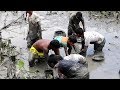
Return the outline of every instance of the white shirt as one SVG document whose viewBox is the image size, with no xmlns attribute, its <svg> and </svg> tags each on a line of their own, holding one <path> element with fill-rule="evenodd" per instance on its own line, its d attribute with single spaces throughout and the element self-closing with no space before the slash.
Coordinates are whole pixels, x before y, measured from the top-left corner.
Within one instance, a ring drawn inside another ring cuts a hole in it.
<svg viewBox="0 0 120 90">
<path fill-rule="evenodd" d="M 79 61 L 84 61 L 85 59 L 85 57 L 79 54 L 71 54 L 69 55 L 64 57 L 64 60 L 68 60 Z"/>
<path fill-rule="evenodd" d="M 87 46 L 91 43 L 89 42 L 97 42 L 99 44 L 104 40 L 104 36 L 99 33 L 95 31 L 86 31 L 85 33 L 84 31 L 85 44 L 85 46 Z"/>
<path fill-rule="evenodd" d="M 34 25 L 36 22 L 40 22 L 40 18 L 38 14 L 33 12 L 31 16 L 29 17 L 28 18 L 28 22 L 32 22 Z"/>
<path fill-rule="evenodd" d="M 85 57 L 79 54 L 70 54 L 70 55 L 64 57 L 64 60 L 76 61 L 77 62 L 79 61 L 79 63 L 83 64 L 88 67 L 88 64 L 86 60 Z M 58 77 L 58 73 L 55 73 L 58 72 L 58 68 L 57 68 L 59 64 L 59 63 L 58 63 L 55 65 L 55 68 L 56 68 L 54 71 L 54 75 Z M 55 70 L 57 70 L 55 71 Z M 85 68 L 86 69 L 86 68 Z M 84 70 L 83 71 L 84 71 Z"/>
</svg>

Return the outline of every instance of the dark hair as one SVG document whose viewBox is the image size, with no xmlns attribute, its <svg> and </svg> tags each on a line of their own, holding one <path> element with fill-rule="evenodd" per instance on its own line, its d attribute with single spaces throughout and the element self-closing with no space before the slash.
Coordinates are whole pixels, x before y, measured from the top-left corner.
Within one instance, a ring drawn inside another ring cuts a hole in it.
<svg viewBox="0 0 120 90">
<path fill-rule="evenodd" d="M 60 44 L 58 40 L 53 40 L 50 42 L 50 46 L 54 47 L 55 48 L 60 48 Z"/>
<path fill-rule="evenodd" d="M 75 77 L 76 72 L 75 74 L 76 70 L 71 68 L 75 67 L 76 68 L 75 66 L 79 64 L 78 63 L 74 61 L 69 60 L 71 61 L 67 60 L 63 60 L 61 61 L 60 61 L 58 66 L 58 70 L 68 78 L 72 78 Z"/>
<path fill-rule="evenodd" d="M 77 12 L 76 15 L 77 16 L 75 17 L 82 18 L 82 13 L 81 12 Z"/>
<path fill-rule="evenodd" d="M 57 61 L 63 60 L 63 57 L 59 55 L 51 54 L 48 58 L 48 65 L 52 68 L 59 62 Z"/>
<path fill-rule="evenodd" d="M 79 29 L 78 27 L 75 31 L 76 34 L 78 34 L 82 35 L 84 32 L 84 30 L 83 29 L 79 27 Z"/>
<path fill-rule="evenodd" d="M 26 13 L 32 13 L 34 11 L 26 11 Z"/>
<path fill-rule="evenodd" d="M 75 31 L 76 35 L 77 34 L 83 35 L 81 36 L 82 40 L 82 50 L 84 47 L 85 41 L 84 34 L 84 30 L 81 28 L 77 28 Z"/>
<path fill-rule="evenodd" d="M 77 40 L 76 36 L 72 35 L 69 36 L 69 41 L 75 43 L 77 42 Z"/>
</svg>

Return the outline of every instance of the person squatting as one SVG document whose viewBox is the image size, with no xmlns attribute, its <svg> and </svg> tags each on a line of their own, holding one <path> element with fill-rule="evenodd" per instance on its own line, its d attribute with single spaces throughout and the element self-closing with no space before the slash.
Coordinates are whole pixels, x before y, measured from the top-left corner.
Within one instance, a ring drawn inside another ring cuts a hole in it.
<svg viewBox="0 0 120 90">
<path fill-rule="evenodd" d="M 69 19 L 68 30 L 68 36 L 56 36 L 52 39 L 54 40 L 44 39 L 42 37 L 42 33 L 40 21 L 39 15 L 35 13 L 32 11 L 26 11 L 26 14 L 29 14 L 28 19 L 29 25 L 29 29 L 27 37 L 27 44 L 29 49 L 32 54 L 32 58 L 33 59 L 29 60 L 29 66 L 32 67 L 36 64 L 34 64 L 36 58 L 39 58 L 37 59 L 44 57 L 49 67 L 50 68 L 54 69 L 54 70 L 57 74 L 57 78 L 62 79 L 89 79 L 88 63 L 87 62 L 86 58 L 86 54 L 89 44 L 94 44 L 94 48 L 95 52 L 101 52 L 104 46 L 106 41 L 104 36 L 99 33 L 95 31 L 86 31 L 85 29 L 85 25 L 82 13 L 80 12 L 78 12 Z M 75 45 L 73 44 L 77 43 L 77 38 L 79 37 L 81 38 L 81 42 L 82 48 L 79 50 L 82 52 L 73 54 L 71 53 L 72 47 L 75 48 Z M 60 54 L 60 50 L 59 52 L 60 47 L 63 47 L 66 55 L 67 56 L 63 57 Z M 53 50 L 55 54 L 48 55 L 49 51 L 49 50 Z M 78 24 L 81 22 L 82 22 L 83 28 Z"/>
</svg>

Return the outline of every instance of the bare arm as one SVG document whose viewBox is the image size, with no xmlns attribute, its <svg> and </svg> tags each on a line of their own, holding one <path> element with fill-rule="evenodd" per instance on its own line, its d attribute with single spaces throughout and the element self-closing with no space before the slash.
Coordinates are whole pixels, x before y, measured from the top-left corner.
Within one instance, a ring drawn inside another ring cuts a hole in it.
<svg viewBox="0 0 120 90">
<path fill-rule="evenodd" d="M 56 55 L 60 55 L 60 53 L 59 49 L 55 49 L 57 50 L 54 50 L 54 52 Z"/>
<path fill-rule="evenodd" d="M 57 73 L 56 73 L 58 78 L 61 79 L 65 78 L 64 77 L 64 76 L 60 71 L 58 67 L 59 63 L 57 63 L 54 67 L 54 68 Z"/>
<path fill-rule="evenodd" d="M 82 64 L 86 63 L 86 58 L 83 56 L 79 55 L 78 58 L 81 64 L 82 62 Z"/>
<path fill-rule="evenodd" d="M 85 42 L 84 33 L 81 38 L 82 40 L 81 44 L 82 42 L 82 48 L 80 49 L 84 49 L 85 45 Z"/>
<path fill-rule="evenodd" d="M 84 46 L 83 50 L 82 48 L 81 51 L 82 52 L 86 52 L 88 47 L 89 46 Z"/>
<path fill-rule="evenodd" d="M 72 35 L 74 32 L 75 27 L 74 24 L 73 20 L 70 18 L 69 21 L 68 32 L 68 36 Z"/>
<path fill-rule="evenodd" d="M 82 16 L 82 20 L 81 20 L 83 27 L 84 33 L 85 31 L 85 25 L 83 17 Z"/>
<path fill-rule="evenodd" d="M 38 34 L 39 38 L 42 39 L 42 34 L 41 25 L 40 21 L 38 22 L 37 22 Z"/>
<path fill-rule="evenodd" d="M 44 48 L 43 50 L 44 56 L 48 61 L 48 53 L 49 53 L 48 49 Z"/>
<path fill-rule="evenodd" d="M 69 25 L 73 25 L 74 24 L 73 19 L 73 15 L 69 20 Z"/>
<path fill-rule="evenodd" d="M 75 51 L 76 53 L 77 51 L 75 45 L 73 45 L 73 47 Z"/>
<path fill-rule="evenodd" d="M 69 56 L 71 53 L 72 47 L 68 44 L 67 43 L 68 51 L 67 49 Z"/>
<path fill-rule="evenodd" d="M 67 57 L 68 55 L 67 47 L 65 47 L 64 45 L 64 50 Z"/>
</svg>

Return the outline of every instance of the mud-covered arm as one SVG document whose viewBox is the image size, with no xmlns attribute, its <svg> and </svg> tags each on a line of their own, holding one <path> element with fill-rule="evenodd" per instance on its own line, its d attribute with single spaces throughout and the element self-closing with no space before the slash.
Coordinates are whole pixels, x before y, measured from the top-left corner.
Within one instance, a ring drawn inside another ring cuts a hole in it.
<svg viewBox="0 0 120 90">
<path fill-rule="evenodd" d="M 76 26 L 77 25 L 75 20 L 75 16 L 72 16 L 69 20 L 69 26 L 72 27 L 70 28 L 74 30 Z"/>
<path fill-rule="evenodd" d="M 37 22 L 37 29 L 38 27 L 37 31 L 38 29 L 38 34 L 39 38 L 43 39 L 42 38 L 42 34 L 41 25 L 40 21 Z"/>
<path fill-rule="evenodd" d="M 80 55 L 78 57 L 79 62 L 78 60 L 78 62 L 82 64 L 87 64 L 86 58 L 84 56 Z"/>
<path fill-rule="evenodd" d="M 69 25 L 73 25 L 74 24 L 73 19 L 73 15 L 69 20 Z"/>
<path fill-rule="evenodd" d="M 84 42 L 83 47 L 81 50 L 82 52 L 86 52 L 90 43 L 90 39 L 89 38 L 85 38 L 84 36 L 83 35 L 82 38 L 83 40 L 83 36 L 84 37 Z"/>
<path fill-rule="evenodd" d="M 84 39 L 84 42 L 82 39 L 82 46 L 80 54 L 82 54 L 82 55 L 86 53 L 88 48 L 89 43 L 90 42 Z"/>
<path fill-rule="evenodd" d="M 41 24 L 39 20 L 37 23 L 38 30 L 41 30 Z"/>
<path fill-rule="evenodd" d="M 74 32 L 74 23 L 72 19 L 69 19 L 68 32 L 68 36 L 72 35 Z"/>
<path fill-rule="evenodd" d="M 75 49 L 77 49 L 75 45 L 73 45 L 73 49 L 74 49 L 76 53 L 78 51 Z"/>
<path fill-rule="evenodd" d="M 81 41 L 82 46 L 81 50 L 84 49 L 85 45 L 85 41 L 84 34 L 83 35 L 81 38 L 82 42 Z"/>
<path fill-rule="evenodd" d="M 81 50 L 79 54 L 85 56 L 86 58 L 87 50 L 88 46 L 85 46 L 84 49 Z"/>
<path fill-rule="evenodd" d="M 83 49 L 81 49 L 81 52 L 86 52 L 88 47 L 89 46 L 85 46 L 85 44 Z"/>
<path fill-rule="evenodd" d="M 45 56 L 46 60 L 48 60 L 48 56 L 49 50 L 47 48 L 43 48 L 44 58 Z"/>
<path fill-rule="evenodd" d="M 59 63 L 57 63 L 54 68 L 57 74 L 57 77 L 60 79 L 64 79 L 64 76 L 60 71 L 58 67 L 59 65 Z"/>
<path fill-rule="evenodd" d="M 59 49 L 54 49 L 56 50 L 53 50 L 56 55 L 60 55 L 60 53 Z"/>
<path fill-rule="evenodd" d="M 24 18 L 26 22 L 28 17 L 27 16 L 27 12 L 25 12 L 24 17 Z"/>
<path fill-rule="evenodd" d="M 86 30 L 85 29 L 85 25 L 83 17 L 82 16 L 81 22 L 82 22 L 84 33 Z"/>
<path fill-rule="evenodd" d="M 68 44 L 67 43 L 68 51 L 69 56 L 71 53 L 72 47 Z"/>
<path fill-rule="evenodd" d="M 67 46 L 64 46 L 64 50 L 67 57 L 68 55 Z"/>
</svg>

